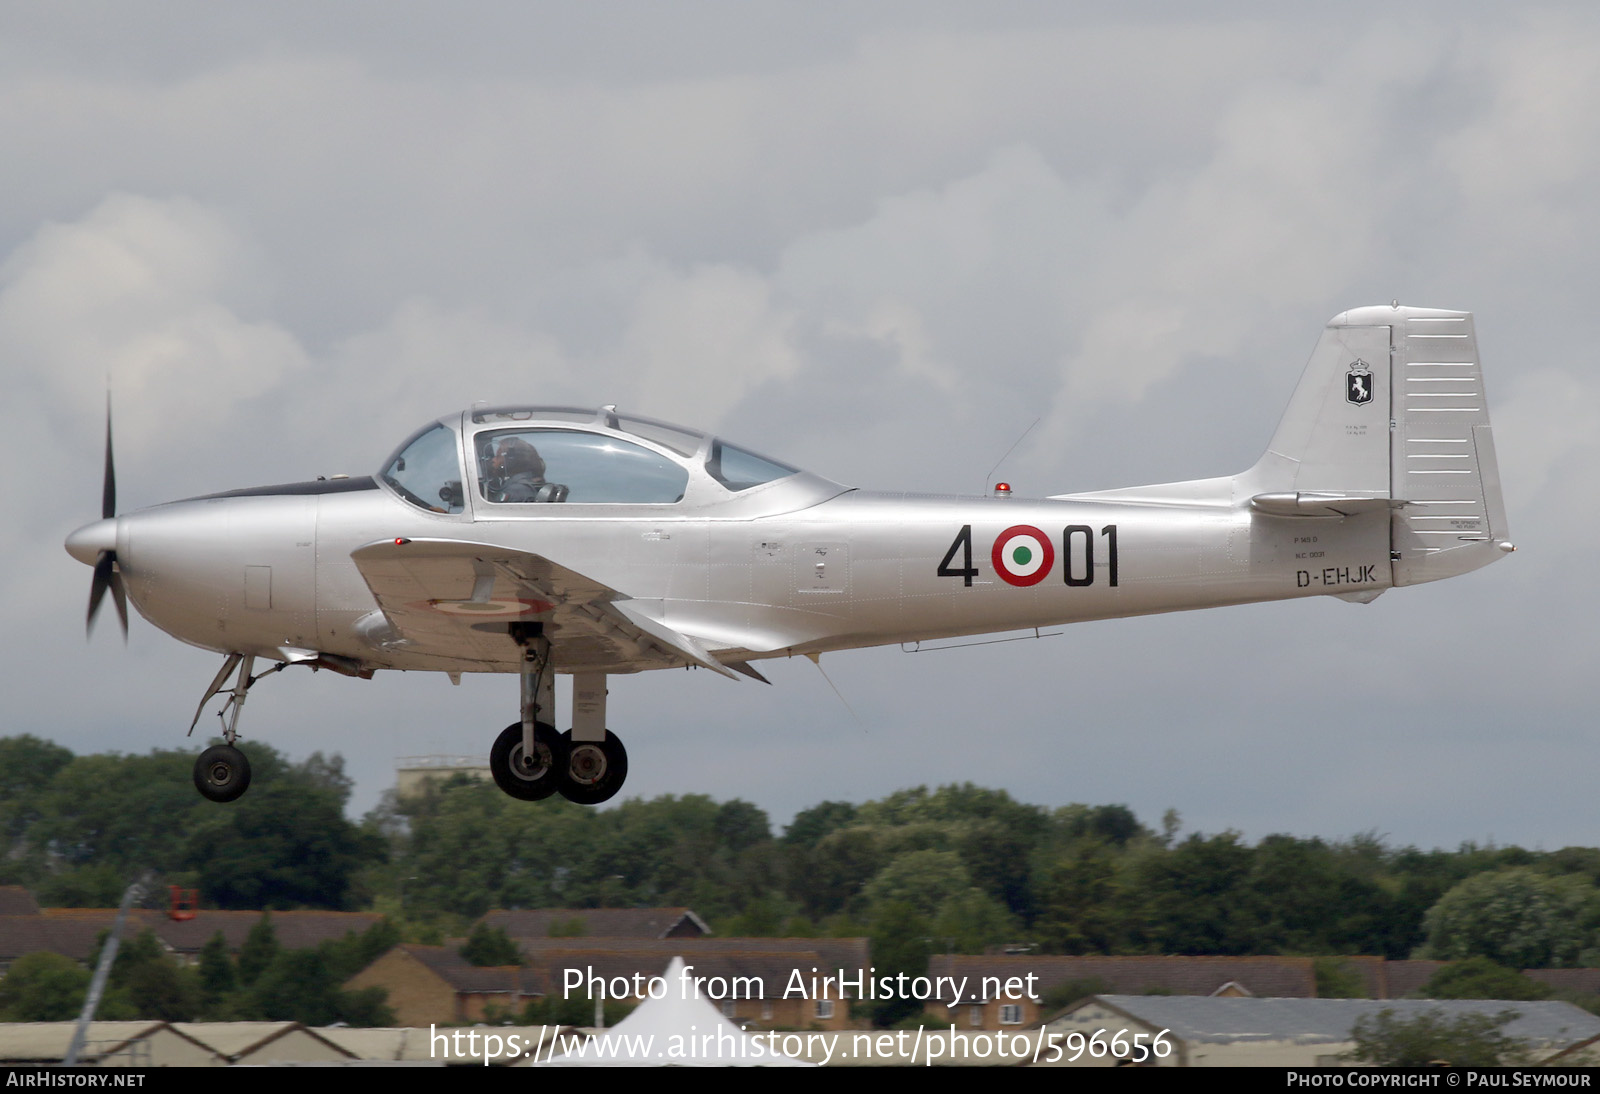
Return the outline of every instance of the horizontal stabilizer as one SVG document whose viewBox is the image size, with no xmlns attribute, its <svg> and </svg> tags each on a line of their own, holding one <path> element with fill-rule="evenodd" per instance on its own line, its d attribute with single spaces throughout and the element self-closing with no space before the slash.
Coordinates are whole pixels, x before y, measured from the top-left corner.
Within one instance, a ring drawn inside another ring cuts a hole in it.
<svg viewBox="0 0 1600 1094">
<path fill-rule="evenodd" d="M 1301 517 L 1340 518 L 1364 512 L 1380 511 L 1389 508 L 1391 503 L 1388 499 L 1315 492 L 1295 492 L 1291 493 L 1266 493 L 1256 495 L 1250 499 L 1251 509 L 1272 516 Z"/>
</svg>

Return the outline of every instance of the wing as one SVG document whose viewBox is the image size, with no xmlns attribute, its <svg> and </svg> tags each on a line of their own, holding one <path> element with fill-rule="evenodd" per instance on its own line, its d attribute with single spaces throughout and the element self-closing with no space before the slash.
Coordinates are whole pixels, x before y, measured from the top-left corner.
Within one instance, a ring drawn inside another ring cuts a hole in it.
<svg viewBox="0 0 1600 1094">
<path fill-rule="evenodd" d="M 627 671 L 695 664 L 734 678 L 735 672 L 715 659 L 697 640 L 662 623 L 641 601 L 539 555 L 489 544 L 443 539 L 386 539 L 359 547 L 351 556 L 397 638 L 386 645 L 413 653 L 476 662 L 498 669 L 515 668 L 521 652 L 508 633 L 509 623 L 542 621 L 552 645 L 552 661 L 559 670 Z"/>
</svg>

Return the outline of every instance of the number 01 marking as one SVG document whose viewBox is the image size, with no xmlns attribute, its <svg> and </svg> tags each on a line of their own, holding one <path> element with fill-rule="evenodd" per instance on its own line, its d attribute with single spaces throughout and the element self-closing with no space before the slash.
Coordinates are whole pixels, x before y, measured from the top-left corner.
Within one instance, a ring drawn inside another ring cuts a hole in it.
<svg viewBox="0 0 1600 1094">
<path fill-rule="evenodd" d="M 1093 585 L 1095 578 L 1095 547 L 1093 529 L 1086 525 L 1072 525 L 1065 528 L 1063 534 L 1063 575 L 1066 586 L 1083 587 Z M 1109 587 L 1117 587 L 1119 583 L 1119 557 L 1116 525 L 1110 524 L 1100 529 L 1107 542 Z"/>
</svg>

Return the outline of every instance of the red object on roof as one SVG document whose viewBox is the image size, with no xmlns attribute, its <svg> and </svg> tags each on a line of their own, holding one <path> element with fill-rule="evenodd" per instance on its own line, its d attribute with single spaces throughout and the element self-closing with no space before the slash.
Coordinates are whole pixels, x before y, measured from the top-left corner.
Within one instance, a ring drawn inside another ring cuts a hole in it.
<svg viewBox="0 0 1600 1094">
<path fill-rule="evenodd" d="M 169 918 L 178 921 L 193 920 L 196 916 L 198 897 L 198 889 L 185 889 L 174 885 L 169 887 L 170 893 Z"/>
</svg>

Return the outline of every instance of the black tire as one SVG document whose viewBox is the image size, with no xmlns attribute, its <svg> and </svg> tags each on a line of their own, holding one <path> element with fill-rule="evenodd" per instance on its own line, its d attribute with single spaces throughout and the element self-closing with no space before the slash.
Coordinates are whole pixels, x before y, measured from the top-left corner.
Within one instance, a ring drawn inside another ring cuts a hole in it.
<svg viewBox="0 0 1600 1094">
<path fill-rule="evenodd" d="M 535 801 L 546 798 L 559 791 L 567 763 L 567 751 L 565 742 L 552 726 L 541 722 L 535 724 L 535 762 L 529 766 L 522 763 L 522 723 L 518 722 L 509 726 L 499 735 L 490 752 L 490 767 L 494 780 L 501 790 L 518 800 Z"/>
<path fill-rule="evenodd" d="M 618 793 L 626 779 L 628 764 L 626 749 L 616 735 L 607 730 L 604 742 L 573 742 L 570 729 L 561 735 L 568 748 L 567 777 L 561 781 L 560 792 L 567 800 L 584 805 L 595 805 L 608 800 Z"/>
<path fill-rule="evenodd" d="M 193 782 L 202 796 L 214 802 L 231 802 L 244 794 L 251 783 L 251 769 L 247 756 L 235 747 L 225 744 L 210 747 L 203 751 L 197 759 L 193 769 Z"/>
</svg>

